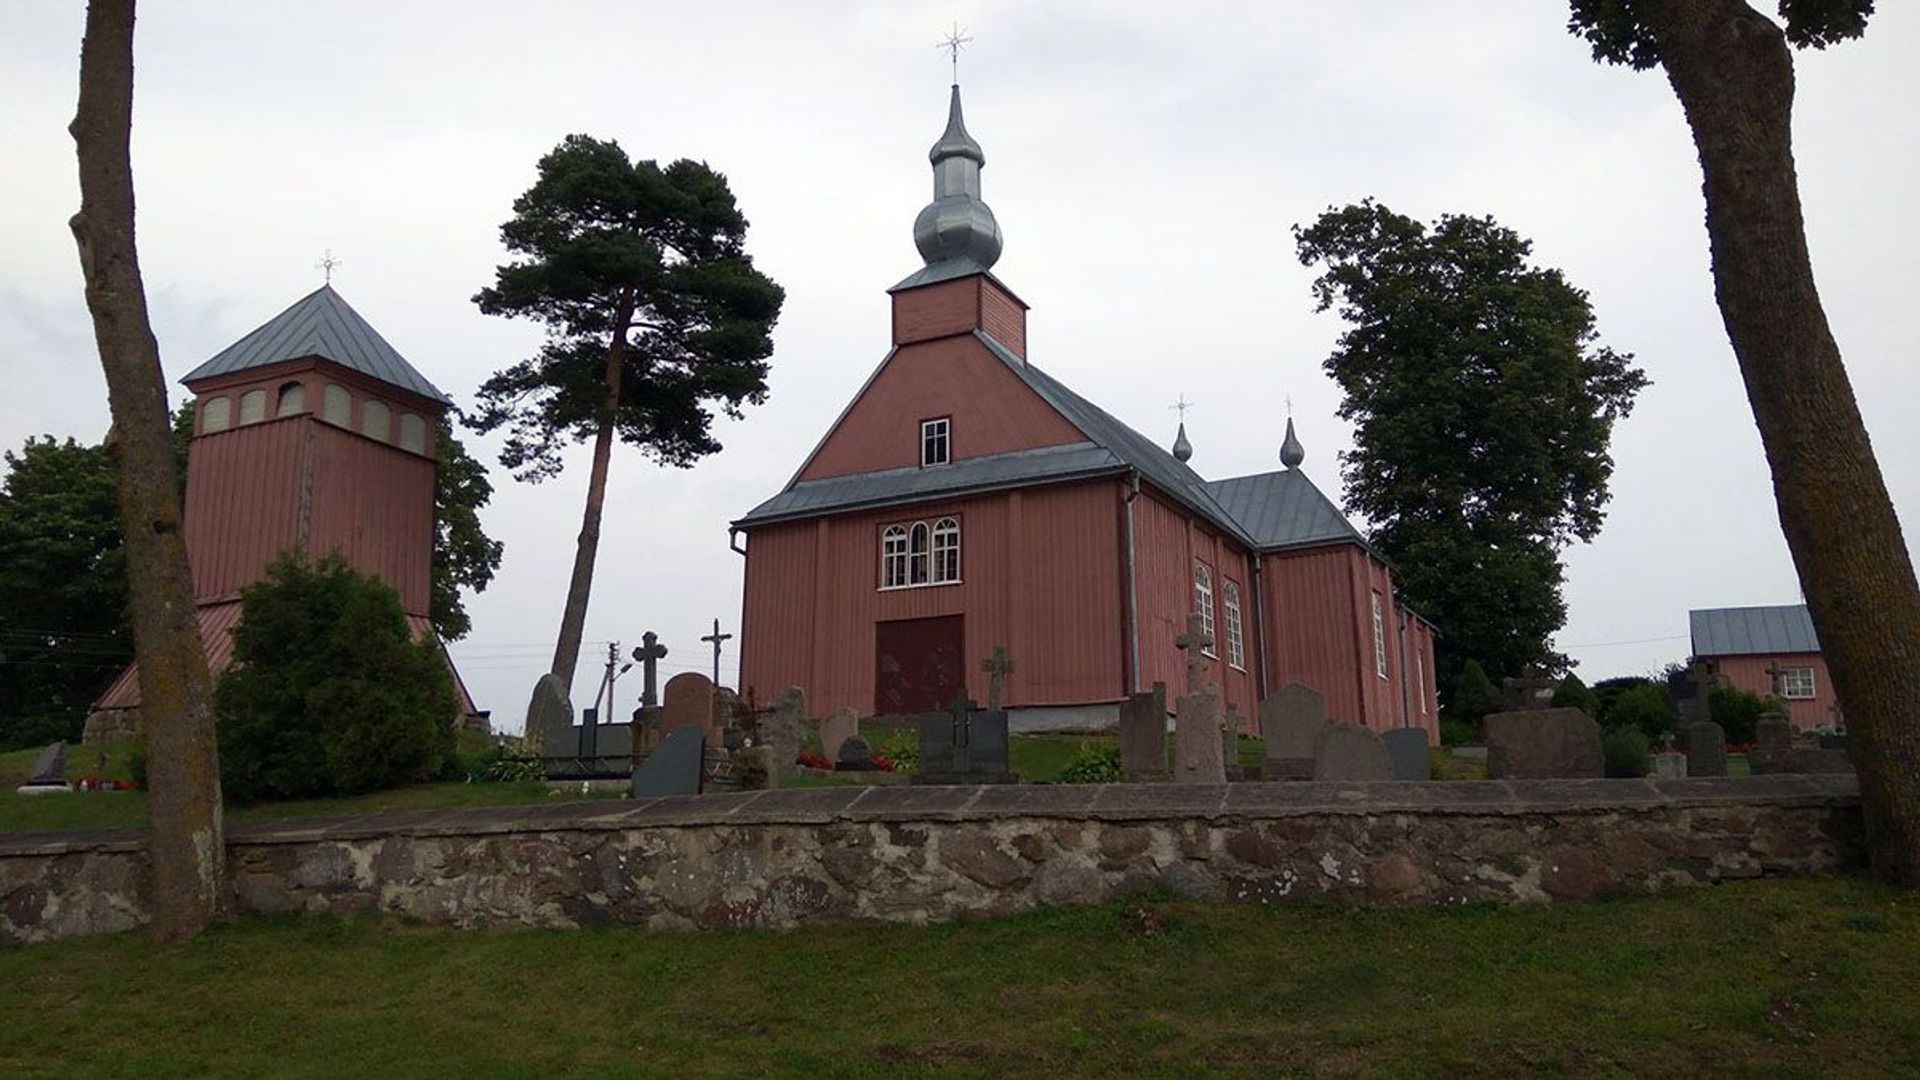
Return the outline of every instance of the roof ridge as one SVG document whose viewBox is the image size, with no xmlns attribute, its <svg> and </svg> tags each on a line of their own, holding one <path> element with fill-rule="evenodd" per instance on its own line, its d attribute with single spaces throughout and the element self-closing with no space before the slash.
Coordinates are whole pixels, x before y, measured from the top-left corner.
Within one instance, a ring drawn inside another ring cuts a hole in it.
<svg viewBox="0 0 1920 1080">
<path fill-rule="evenodd" d="M 326 284 L 304 296 L 187 373 L 180 381 L 188 383 L 314 355 L 417 395 L 451 406 L 452 400 L 410 364 L 337 290 Z"/>
</svg>

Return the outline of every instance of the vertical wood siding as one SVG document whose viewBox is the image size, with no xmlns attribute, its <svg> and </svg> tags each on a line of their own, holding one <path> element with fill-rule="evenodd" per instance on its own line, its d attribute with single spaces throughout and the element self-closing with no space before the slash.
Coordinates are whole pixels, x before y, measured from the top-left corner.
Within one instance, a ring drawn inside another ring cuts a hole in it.
<svg viewBox="0 0 1920 1080">
<path fill-rule="evenodd" d="M 966 335 L 899 347 L 799 474 L 802 480 L 920 466 L 920 420 L 951 416 L 951 452 L 954 460 L 1032 448 L 1083 442 L 1087 437 L 1044 402 L 978 340 Z"/>
<path fill-rule="evenodd" d="M 1786 704 L 1790 718 L 1797 728 L 1806 729 L 1823 726 L 1838 726 L 1841 722 L 1840 708 L 1823 656 L 1817 653 L 1788 653 L 1775 656 L 1742 656 L 1710 657 L 1718 674 L 1729 684 L 1741 690 L 1764 695 L 1773 693 L 1773 681 L 1768 669 L 1777 664 L 1781 667 L 1813 667 L 1815 698 L 1788 700 Z"/>
<path fill-rule="evenodd" d="M 198 602 L 231 596 L 244 586 L 259 579 L 269 562 L 298 543 L 302 502 L 301 485 L 308 421 L 304 416 L 264 421 L 197 437 L 190 446 L 184 528 Z"/>
<path fill-rule="evenodd" d="M 1250 588 L 1251 564 L 1246 552 L 1184 509 L 1145 489 L 1135 503 L 1136 583 L 1140 623 L 1141 686 L 1149 689 L 1154 682 L 1166 682 L 1170 699 L 1188 691 L 1185 653 L 1175 644 L 1196 604 L 1194 569 L 1196 562 L 1206 563 L 1213 575 L 1217 662 L 1212 664 L 1212 676 L 1221 685 L 1225 701 L 1246 718 L 1257 715 L 1256 673 L 1259 659 Z M 1229 580 L 1240 586 L 1245 670 L 1231 667 L 1226 645 L 1225 584 Z"/>
<path fill-rule="evenodd" d="M 955 615 L 963 616 L 968 691 L 977 700 L 985 701 L 988 681 L 977 665 L 997 646 L 1006 646 L 1017 667 L 1007 686 L 1006 704 L 1017 706 L 1106 702 L 1121 697 L 1121 622 L 1113 481 L 1034 489 L 755 529 L 748 538 L 742 654 L 742 686 L 764 702 L 789 685 L 803 686 L 816 716 L 845 705 L 867 714 L 874 708 L 876 626 L 885 621 Z M 962 521 L 961 583 L 893 590 L 879 590 L 879 535 L 887 524 L 934 520 L 950 514 Z"/>
<path fill-rule="evenodd" d="M 1024 359 L 1027 355 L 1026 310 L 1023 304 L 983 276 L 980 280 L 981 328 L 1016 355 Z"/>
<path fill-rule="evenodd" d="M 399 592 L 408 613 L 425 614 L 430 608 L 431 557 L 434 525 L 434 464 L 430 460 L 322 423 L 313 423 L 312 506 L 308 548 L 315 557 L 336 551 L 358 570 L 380 577 Z"/>
</svg>

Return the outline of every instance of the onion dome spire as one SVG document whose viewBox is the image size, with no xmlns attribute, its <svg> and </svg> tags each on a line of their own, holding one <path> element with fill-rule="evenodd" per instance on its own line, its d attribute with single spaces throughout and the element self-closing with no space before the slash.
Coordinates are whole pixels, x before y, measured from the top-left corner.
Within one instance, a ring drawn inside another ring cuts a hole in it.
<svg viewBox="0 0 1920 1080">
<path fill-rule="evenodd" d="M 1193 454 L 1193 448 L 1188 438 L 1182 421 L 1179 425 L 1175 441 L 1172 447 L 1172 453 L 1176 460 L 1183 463 L 1189 461 Z"/>
<path fill-rule="evenodd" d="M 980 172 L 985 163 L 984 151 L 965 129 L 958 83 L 952 86 L 947 127 L 928 155 L 934 171 L 934 199 L 918 214 L 914 226 L 914 241 L 928 268 L 937 273 L 915 275 L 933 280 L 987 270 L 997 261 L 1003 247 L 995 215 L 981 199 Z"/>
<path fill-rule="evenodd" d="M 1289 416 L 1282 446 L 1280 450 L 1280 460 L 1288 470 L 1297 469 L 1304 460 L 1304 448 L 1296 436 L 1292 418 Z"/>
</svg>

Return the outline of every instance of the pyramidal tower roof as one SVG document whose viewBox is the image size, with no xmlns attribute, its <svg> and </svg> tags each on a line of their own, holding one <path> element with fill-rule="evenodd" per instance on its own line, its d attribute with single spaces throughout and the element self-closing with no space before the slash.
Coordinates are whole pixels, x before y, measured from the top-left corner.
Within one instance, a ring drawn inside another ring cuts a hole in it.
<svg viewBox="0 0 1920 1080">
<path fill-rule="evenodd" d="M 291 360 L 313 357 L 325 359 L 380 381 L 445 404 L 453 402 L 413 367 L 355 310 L 329 285 L 322 286 L 194 369 L 181 380 L 185 384 Z"/>
</svg>

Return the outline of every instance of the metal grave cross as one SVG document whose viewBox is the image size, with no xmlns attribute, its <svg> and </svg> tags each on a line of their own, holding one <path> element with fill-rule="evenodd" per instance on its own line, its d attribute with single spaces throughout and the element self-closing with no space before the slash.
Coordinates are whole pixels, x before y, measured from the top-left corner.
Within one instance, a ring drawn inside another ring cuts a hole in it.
<svg viewBox="0 0 1920 1080">
<path fill-rule="evenodd" d="M 971 713 L 975 706 L 962 689 L 949 708 L 952 727 L 952 769 L 956 772 L 965 772 L 971 769 Z"/>
<path fill-rule="evenodd" d="M 1213 647 L 1215 638 L 1204 630 L 1202 618 L 1199 613 L 1191 613 L 1188 617 L 1186 632 L 1175 639 L 1176 646 L 1187 653 L 1188 689 L 1190 693 L 1197 693 L 1204 689 L 1205 683 L 1207 658 L 1204 651 Z"/>
<path fill-rule="evenodd" d="M 981 661 L 981 670 L 989 675 L 988 709 L 996 710 L 1001 707 L 1006 680 L 1015 670 L 1015 664 L 1008 656 L 1005 647 L 996 645 L 991 656 Z"/>
<path fill-rule="evenodd" d="M 713 648 L 713 683 L 716 688 L 720 685 L 720 663 L 723 643 L 735 636 L 729 633 L 720 633 L 720 621 L 716 618 L 713 622 L 713 632 L 709 635 L 703 636 L 698 640 L 711 643 Z"/>
<path fill-rule="evenodd" d="M 668 648 L 659 643 L 657 634 L 650 630 L 643 634 L 641 646 L 635 648 L 632 653 L 633 659 L 643 665 L 643 686 L 641 704 L 644 708 L 657 706 L 657 663 L 668 655 Z"/>
</svg>

